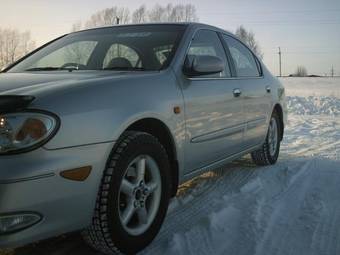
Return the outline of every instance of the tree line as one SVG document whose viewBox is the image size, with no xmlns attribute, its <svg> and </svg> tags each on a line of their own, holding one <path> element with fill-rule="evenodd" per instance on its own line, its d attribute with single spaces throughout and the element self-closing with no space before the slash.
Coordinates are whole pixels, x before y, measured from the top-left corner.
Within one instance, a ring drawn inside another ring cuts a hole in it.
<svg viewBox="0 0 340 255">
<path fill-rule="evenodd" d="M 104 26 L 110 26 L 118 24 L 125 24 L 134 23 L 134 24 L 151 22 L 195 22 L 199 20 L 197 14 L 195 5 L 189 4 L 178 4 L 174 5 L 170 3 L 166 5 L 161 5 L 157 4 L 150 9 L 147 8 L 146 5 L 142 5 L 136 9 L 131 12 L 130 9 L 123 7 L 115 6 L 101 10 L 95 13 L 89 17 L 89 19 L 84 22 L 80 21 L 74 24 L 73 25 L 71 31 L 76 31 L 82 29 L 92 28 Z"/>
<path fill-rule="evenodd" d="M 24 32 L 20 32 L 14 29 L 0 29 L 0 70 L 12 63 L 21 57 L 27 54 L 32 51 L 35 47 L 35 42 L 31 39 L 31 35 L 29 31 Z"/>
</svg>

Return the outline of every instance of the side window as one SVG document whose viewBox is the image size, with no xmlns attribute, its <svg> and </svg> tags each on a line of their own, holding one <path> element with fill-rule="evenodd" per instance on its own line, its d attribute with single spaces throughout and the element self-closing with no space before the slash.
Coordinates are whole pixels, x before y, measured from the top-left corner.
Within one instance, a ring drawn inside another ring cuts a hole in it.
<svg viewBox="0 0 340 255">
<path fill-rule="evenodd" d="M 250 50 L 245 46 L 237 40 L 229 36 L 225 35 L 223 35 L 223 37 L 227 44 L 234 62 L 237 74 L 240 77 L 259 77 L 260 75 L 259 67 L 257 62 L 254 56 Z"/>
<path fill-rule="evenodd" d="M 141 64 L 140 58 L 136 51 L 133 49 L 127 46 L 120 44 L 113 44 L 109 49 L 107 52 L 103 62 L 103 69 L 118 68 L 125 68 L 142 67 Z"/>
<path fill-rule="evenodd" d="M 216 32 L 207 30 L 200 30 L 195 36 L 193 40 L 189 49 L 187 57 L 207 55 L 210 56 L 215 56 L 221 58 L 225 65 L 225 69 L 223 72 L 216 74 L 202 76 L 207 78 L 226 77 L 230 77 L 231 75 L 230 69 L 228 63 L 224 49 L 218 36 Z"/>
</svg>

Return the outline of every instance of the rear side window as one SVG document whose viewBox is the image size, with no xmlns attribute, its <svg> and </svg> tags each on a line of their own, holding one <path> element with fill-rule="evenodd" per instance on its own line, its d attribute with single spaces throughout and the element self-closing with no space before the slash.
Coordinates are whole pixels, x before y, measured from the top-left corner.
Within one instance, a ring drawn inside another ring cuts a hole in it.
<svg viewBox="0 0 340 255">
<path fill-rule="evenodd" d="M 257 61 L 251 51 L 239 41 L 231 37 L 232 36 L 223 35 L 223 37 L 227 44 L 235 65 L 236 70 L 238 78 L 239 77 L 258 77 L 262 74 L 260 74 L 259 65 Z"/>
<path fill-rule="evenodd" d="M 223 61 L 225 66 L 225 70 L 221 73 L 209 75 L 205 75 L 204 77 L 212 78 L 219 77 L 230 77 L 231 75 L 225 52 L 221 42 L 216 32 L 208 30 L 199 30 L 196 34 L 193 40 L 189 49 L 188 56 L 186 57 L 202 56 L 202 55 L 219 57 Z"/>
</svg>

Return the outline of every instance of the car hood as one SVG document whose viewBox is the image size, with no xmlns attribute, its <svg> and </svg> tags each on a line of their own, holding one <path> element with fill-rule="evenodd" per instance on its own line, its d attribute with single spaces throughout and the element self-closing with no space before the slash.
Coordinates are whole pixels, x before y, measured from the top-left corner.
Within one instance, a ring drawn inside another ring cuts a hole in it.
<svg viewBox="0 0 340 255">
<path fill-rule="evenodd" d="M 139 78 L 142 76 L 154 74 L 159 72 L 119 72 L 97 71 L 88 71 L 66 72 L 61 71 L 57 72 L 47 72 L 25 73 L 0 73 L 0 95 L 27 95 L 36 96 L 40 94 L 55 90 L 74 86 L 78 86 L 85 83 L 94 83 L 101 81 L 110 80 L 114 81 L 122 79 L 132 78 L 138 76 Z"/>
</svg>

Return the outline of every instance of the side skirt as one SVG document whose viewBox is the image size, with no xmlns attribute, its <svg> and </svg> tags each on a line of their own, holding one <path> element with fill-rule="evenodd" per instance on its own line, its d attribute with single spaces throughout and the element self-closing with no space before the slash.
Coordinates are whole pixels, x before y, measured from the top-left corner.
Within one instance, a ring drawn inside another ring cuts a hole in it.
<svg viewBox="0 0 340 255">
<path fill-rule="evenodd" d="M 220 167 L 226 164 L 247 154 L 260 148 L 263 145 L 258 145 L 251 147 L 243 151 L 232 155 L 226 158 L 221 159 L 207 165 L 201 168 L 194 170 L 191 172 L 184 175 L 182 179 L 181 177 L 180 184 L 181 184 L 210 170 L 212 170 Z"/>
</svg>

